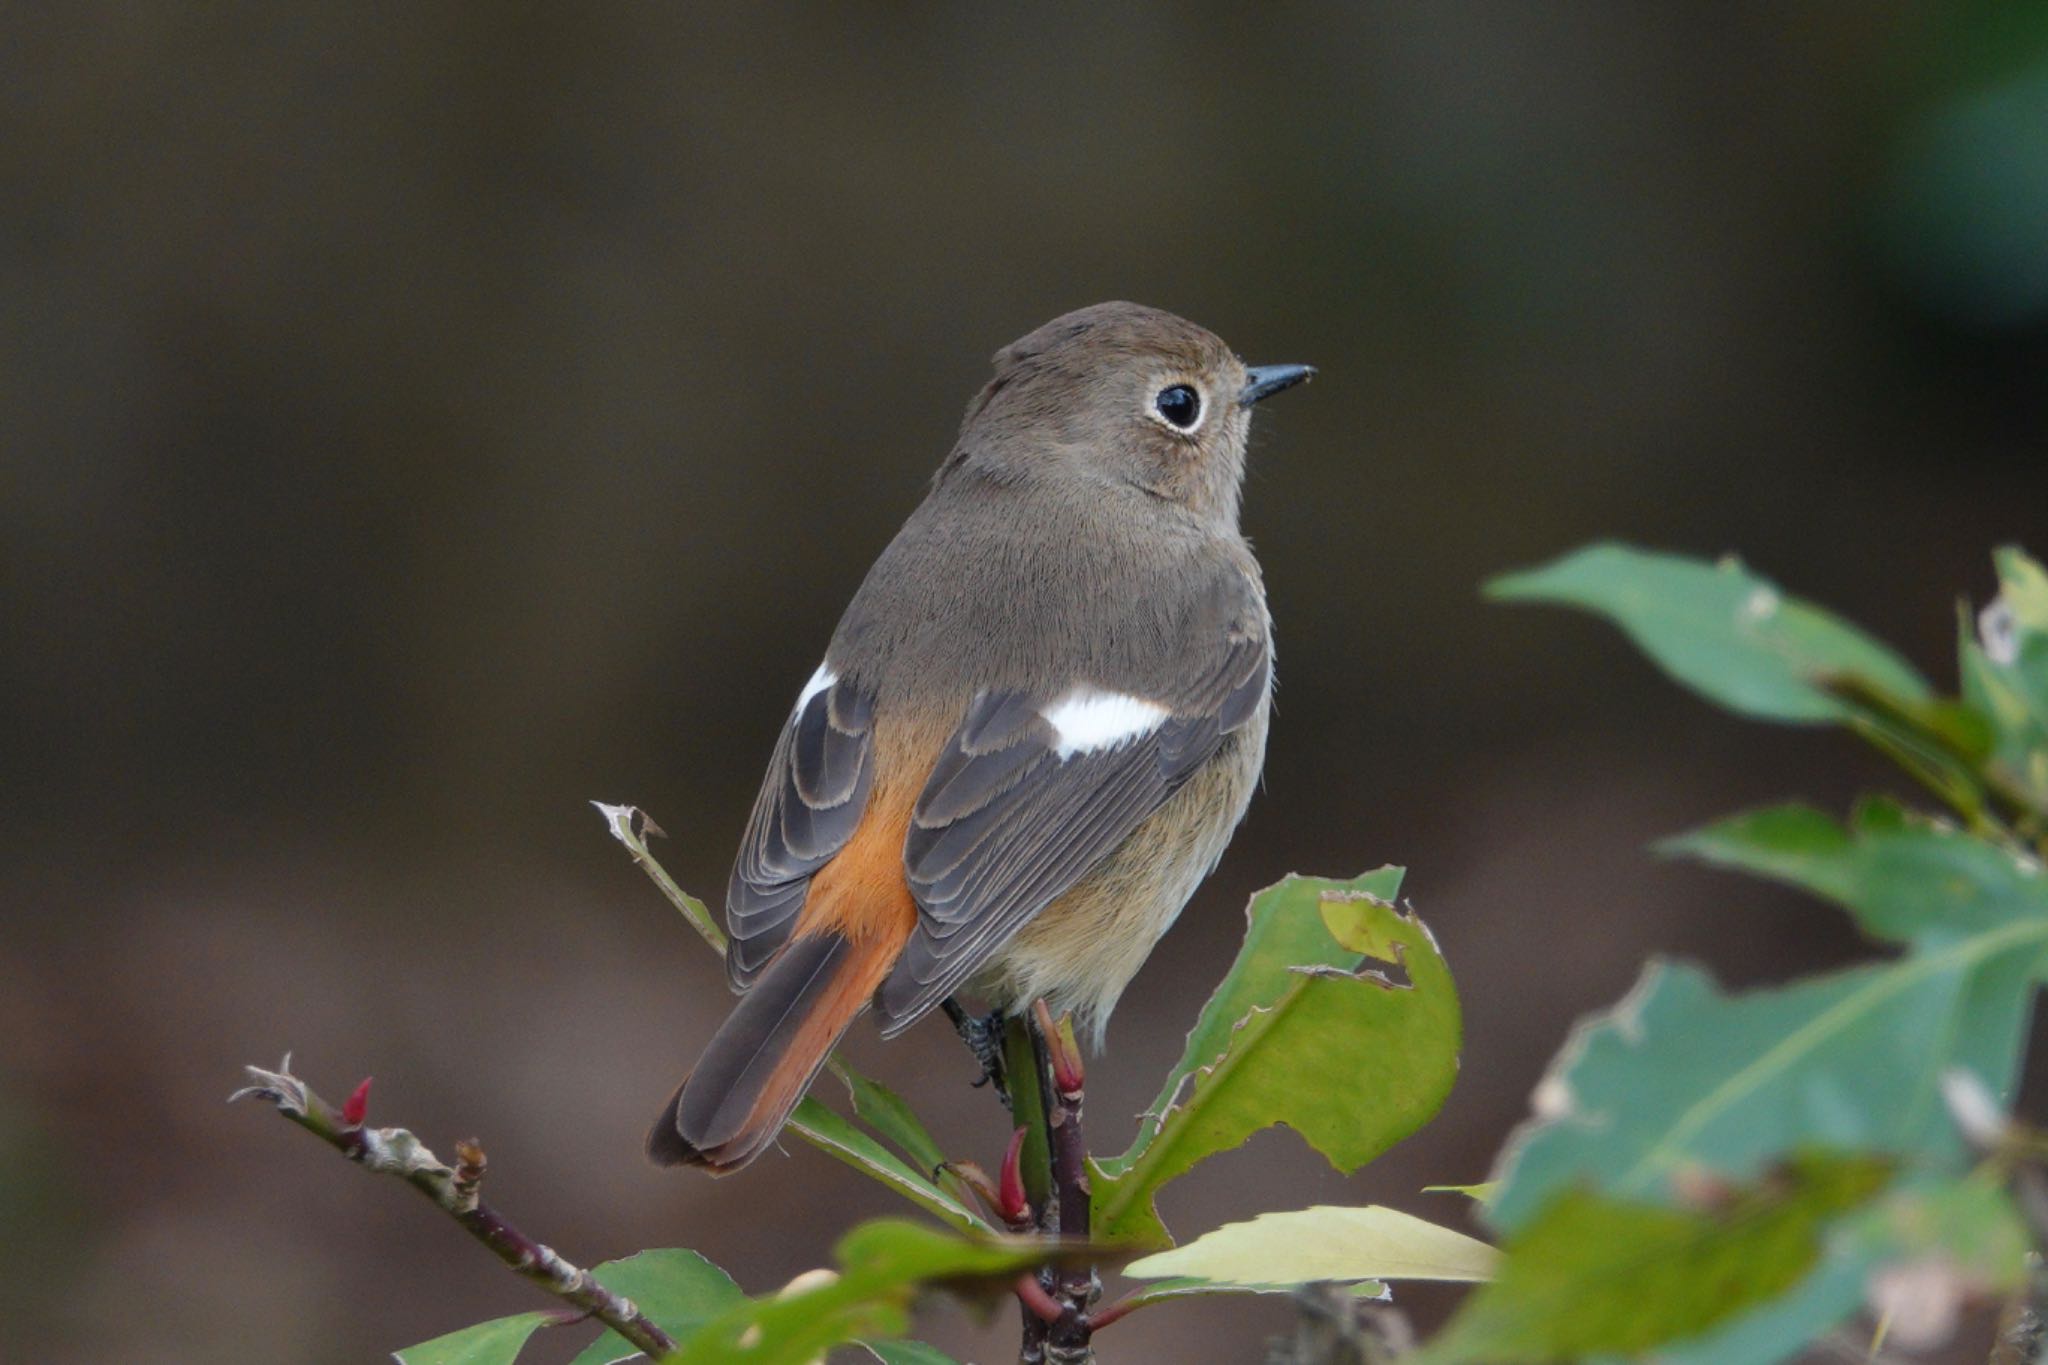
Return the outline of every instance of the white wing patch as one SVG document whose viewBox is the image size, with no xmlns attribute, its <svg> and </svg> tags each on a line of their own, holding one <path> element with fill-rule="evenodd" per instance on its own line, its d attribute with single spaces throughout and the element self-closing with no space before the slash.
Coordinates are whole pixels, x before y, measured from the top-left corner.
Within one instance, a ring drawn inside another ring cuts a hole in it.
<svg viewBox="0 0 2048 1365">
<path fill-rule="evenodd" d="M 1105 692 L 1090 688 L 1077 688 L 1040 713 L 1059 735 L 1055 755 L 1063 761 L 1077 754 L 1113 748 L 1147 735 L 1158 728 L 1171 714 L 1166 708 L 1145 699 L 1126 694 Z"/>
<path fill-rule="evenodd" d="M 837 680 L 837 674 L 830 669 L 829 664 L 821 663 L 802 690 L 794 708 L 795 713 L 801 714 L 809 702 L 820 693 L 831 687 Z"/>
</svg>

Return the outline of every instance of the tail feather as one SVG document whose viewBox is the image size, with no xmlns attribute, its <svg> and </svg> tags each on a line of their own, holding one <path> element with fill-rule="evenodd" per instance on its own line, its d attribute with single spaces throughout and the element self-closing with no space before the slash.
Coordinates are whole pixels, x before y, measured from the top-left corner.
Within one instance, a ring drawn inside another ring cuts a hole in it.
<svg viewBox="0 0 2048 1365">
<path fill-rule="evenodd" d="M 647 1138 L 647 1154 L 658 1165 L 699 1165 L 721 1175 L 746 1165 L 772 1142 L 839 1038 L 865 1008 L 895 956 L 886 940 L 853 941 L 832 928 L 795 937 L 747 992 L 708 1045 L 696 1068 L 674 1094 Z"/>
</svg>

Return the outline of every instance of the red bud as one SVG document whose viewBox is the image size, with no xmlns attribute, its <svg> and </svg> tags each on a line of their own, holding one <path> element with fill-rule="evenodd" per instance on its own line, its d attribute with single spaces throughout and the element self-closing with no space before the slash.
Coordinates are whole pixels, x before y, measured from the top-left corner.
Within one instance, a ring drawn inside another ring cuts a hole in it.
<svg viewBox="0 0 2048 1365">
<path fill-rule="evenodd" d="M 1059 1321 L 1065 1311 L 1061 1304 L 1048 1293 L 1034 1274 L 1027 1273 L 1019 1278 L 1015 1286 L 1015 1293 L 1027 1310 L 1048 1324 Z"/>
<path fill-rule="evenodd" d="M 1010 1225 L 1027 1225 L 1030 1220 L 1030 1212 L 1021 1171 L 1021 1154 L 1028 1129 L 1020 1126 L 1014 1132 L 1000 1167 L 997 1206 L 997 1213 Z"/>
<path fill-rule="evenodd" d="M 1062 1016 L 1049 1048 L 1055 1087 L 1063 1099 L 1073 1100 L 1082 1094 L 1085 1082 L 1085 1072 L 1081 1051 L 1073 1030 L 1070 1016 Z"/>
<path fill-rule="evenodd" d="M 373 1077 L 365 1077 L 344 1102 L 341 1108 L 340 1116 L 344 1125 L 349 1128 L 356 1128 L 361 1126 L 366 1116 L 368 1096 Z"/>
</svg>

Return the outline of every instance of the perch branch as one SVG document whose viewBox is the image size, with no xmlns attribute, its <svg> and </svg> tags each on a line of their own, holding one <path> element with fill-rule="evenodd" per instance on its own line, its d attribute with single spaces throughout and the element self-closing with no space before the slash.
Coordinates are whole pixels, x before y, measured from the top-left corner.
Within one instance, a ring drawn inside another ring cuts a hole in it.
<svg viewBox="0 0 2048 1365">
<path fill-rule="evenodd" d="M 1089 1239 L 1092 1192 L 1081 1120 L 1084 1080 L 1083 1062 L 1069 1020 L 1054 1021 L 1044 1001 L 1037 1001 L 1025 1021 L 1031 1045 L 1033 1087 L 1019 1087 L 1019 1099 L 1037 1090 L 1038 1112 L 1027 1117 L 1043 1130 L 1048 1179 L 1043 1197 L 1032 1201 L 1041 1233 L 1073 1245 L 1085 1245 Z M 1092 1336 L 1099 1324 L 1090 1313 L 1101 1292 L 1100 1280 L 1092 1266 L 1082 1261 L 1047 1265 L 1019 1291 L 1024 1310 L 1021 1365 L 1089 1365 L 1094 1359 Z"/>
<path fill-rule="evenodd" d="M 457 1163 L 450 1168 L 405 1128 L 371 1128 L 362 1123 L 367 1082 L 337 1111 L 291 1072 L 289 1054 L 277 1071 L 245 1067 L 251 1084 L 230 1096 L 230 1102 L 247 1098 L 268 1101 L 277 1111 L 366 1169 L 399 1178 L 424 1194 L 513 1270 L 574 1307 L 580 1316 L 594 1317 L 655 1360 L 674 1352 L 677 1344 L 629 1300 L 600 1284 L 589 1272 L 570 1263 L 551 1248 L 521 1232 L 477 1196 L 487 1159 L 475 1140 L 457 1143 Z"/>
</svg>

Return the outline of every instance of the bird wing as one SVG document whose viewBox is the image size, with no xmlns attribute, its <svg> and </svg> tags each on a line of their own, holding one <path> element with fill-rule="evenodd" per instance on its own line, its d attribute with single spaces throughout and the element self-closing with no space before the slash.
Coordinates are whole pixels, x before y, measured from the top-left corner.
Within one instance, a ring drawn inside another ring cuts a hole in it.
<svg viewBox="0 0 2048 1365">
<path fill-rule="evenodd" d="M 1076 681 L 1056 692 L 990 691 L 974 696 L 914 806 L 905 846 L 906 876 L 920 912 L 917 929 L 877 996 L 884 1036 L 893 1036 L 962 985 L 1021 925 L 1082 878 L 1213 757 L 1228 736 L 1254 720 L 1267 693 L 1272 663 L 1263 609 L 1242 579 L 1191 613 L 1196 630 L 1177 643 L 1171 681 L 1140 692 Z"/>
<path fill-rule="evenodd" d="M 741 844 L 727 890 L 728 975 L 737 990 L 749 986 L 788 938 L 807 896 L 812 875 L 844 847 L 862 820 L 873 778 L 873 695 L 821 667 L 803 691 L 773 753 Z"/>
</svg>

